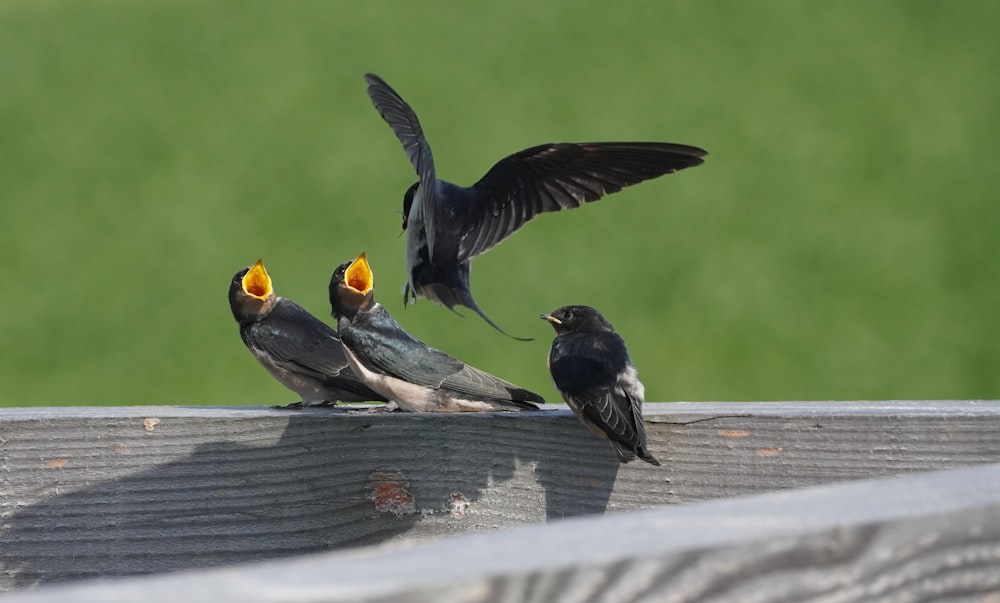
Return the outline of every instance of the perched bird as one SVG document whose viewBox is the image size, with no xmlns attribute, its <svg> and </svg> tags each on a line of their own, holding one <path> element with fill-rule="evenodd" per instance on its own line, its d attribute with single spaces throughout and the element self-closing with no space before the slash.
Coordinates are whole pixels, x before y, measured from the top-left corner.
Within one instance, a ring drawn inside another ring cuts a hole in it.
<svg viewBox="0 0 1000 603">
<path fill-rule="evenodd" d="M 696 147 L 673 143 L 637 142 L 550 143 L 528 148 L 502 159 L 471 187 L 463 187 L 437 179 L 431 151 L 415 112 L 385 81 L 373 74 L 366 74 L 367 91 L 375 107 L 399 139 L 419 178 L 404 194 L 402 228 L 407 231 L 406 254 L 408 281 L 404 290 L 404 304 L 423 296 L 452 309 L 457 305 L 468 307 L 499 331 L 507 334 L 486 315 L 473 298 L 469 284 L 471 260 L 501 242 L 538 214 L 574 208 L 643 181 L 701 164 L 708 152 Z"/>
<path fill-rule="evenodd" d="M 653 465 L 660 465 L 647 448 L 642 412 L 644 388 L 631 361 L 623 339 L 617 334 L 610 323 L 593 307 L 579 305 L 559 307 L 550 314 L 542 314 L 541 318 L 551 323 L 557 334 L 549 353 L 548 364 L 555 385 L 568 405 L 583 424 L 600 437 L 609 439 L 623 464 L 637 457 Z"/>
<path fill-rule="evenodd" d="M 407 333 L 374 298 L 373 275 L 364 253 L 356 259 L 341 265 L 333 272 L 329 287 L 330 302 L 347 357 L 356 375 L 374 390 L 380 393 L 403 410 L 413 412 L 453 412 L 539 410 L 532 402 L 544 403 L 541 396 L 470 366 L 426 344 Z"/>
<path fill-rule="evenodd" d="M 337 401 L 385 401 L 384 397 L 371 389 L 359 380 L 350 369 L 337 332 L 292 301 L 275 295 L 271 278 L 259 259 L 255 264 L 236 272 L 229 288 L 229 300 L 233 315 L 238 323 L 242 340 L 253 355 L 268 372 L 283 385 L 299 395 L 303 405 L 331 405 Z"/>
</svg>

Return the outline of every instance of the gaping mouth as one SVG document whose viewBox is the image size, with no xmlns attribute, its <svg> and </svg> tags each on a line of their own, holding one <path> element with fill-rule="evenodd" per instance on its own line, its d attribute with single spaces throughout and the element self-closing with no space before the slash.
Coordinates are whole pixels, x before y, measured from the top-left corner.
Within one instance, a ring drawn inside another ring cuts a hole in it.
<svg viewBox="0 0 1000 603">
<path fill-rule="evenodd" d="M 367 261 L 365 253 L 362 253 L 359 257 L 350 264 L 347 269 L 345 275 L 345 281 L 346 285 L 362 294 L 366 294 L 373 289 L 373 274 Z"/>
<path fill-rule="evenodd" d="M 252 296 L 262 299 L 266 299 L 272 292 L 272 282 L 260 258 L 250 269 L 243 278 L 242 285 L 245 292 Z"/>
</svg>

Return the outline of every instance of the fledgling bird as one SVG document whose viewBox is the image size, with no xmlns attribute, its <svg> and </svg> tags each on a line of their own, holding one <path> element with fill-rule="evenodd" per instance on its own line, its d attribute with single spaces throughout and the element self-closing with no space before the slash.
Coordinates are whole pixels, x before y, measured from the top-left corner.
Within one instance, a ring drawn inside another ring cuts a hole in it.
<svg viewBox="0 0 1000 603">
<path fill-rule="evenodd" d="M 260 259 L 255 264 L 239 271 L 234 275 L 229 290 L 229 301 L 233 315 L 239 325 L 240 335 L 246 346 L 263 367 L 280 383 L 300 396 L 302 405 L 332 405 L 337 401 L 387 401 L 384 397 L 371 389 L 358 379 L 349 367 L 338 333 L 291 300 L 274 295 L 272 280 Z"/>
<path fill-rule="evenodd" d="M 539 410 L 533 403 L 545 403 L 541 396 L 468 365 L 426 344 L 407 333 L 374 298 L 373 275 L 365 255 L 361 254 L 356 260 L 340 265 L 332 274 L 329 291 L 332 314 L 338 321 L 338 330 L 350 365 L 361 380 L 406 412 L 462 412 Z"/>
<path fill-rule="evenodd" d="M 555 385 L 568 405 L 581 422 L 597 435 L 610 441 L 622 463 L 626 463 L 637 457 L 655 466 L 660 465 L 647 448 L 642 412 L 644 388 L 632 363 L 625 344 L 609 322 L 594 308 L 581 305 L 559 307 L 550 314 L 542 314 L 541 318 L 547 320 L 557 333 L 549 353 L 548 364 Z"/>
<path fill-rule="evenodd" d="M 431 151 L 415 112 L 384 80 L 371 73 L 365 75 L 368 94 L 377 110 L 399 139 L 419 178 L 404 194 L 402 227 L 407 232 L 406 257 L 408 280 L 404 290 L 404 305 L 422 296 L 453 309 L 457 305 L 468 307 L 499 331 L 508 335 L 484 313 L 472 296 L 469 280 L 472 259 L 500 243 L 538 214 L 574 208 L 643 181 L 702 164 L 707 152 L 697 147 L 673 143 L 633 142 L 548 143 L 528 148 L 502 159 L 471 187 L 462 187 L 437 178 Z"/>
</svg>

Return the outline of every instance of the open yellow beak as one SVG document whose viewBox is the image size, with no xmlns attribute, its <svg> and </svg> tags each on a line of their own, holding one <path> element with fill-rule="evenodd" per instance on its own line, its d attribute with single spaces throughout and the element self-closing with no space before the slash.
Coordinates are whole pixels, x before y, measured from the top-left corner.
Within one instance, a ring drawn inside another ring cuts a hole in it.
<svg viewBox="0 0 1000 603">
<path fill-rule="evenodd" d="M 362 294 L 366 294 L 372 290 L 374 285 L 373 274 L 367 261 L 365 253 L 362 253 L 359 257 L 350 264 L 347 269 L 345 275 L 346 285 Z"/>
<path fill-rule="evenodd" d="M 242 285 L 245 292 L 252 296 L 262 299 L 265 299 L 273 293 L 272 282 L 260 258 L 251 268 L 242 279 Z"/>
</svg>

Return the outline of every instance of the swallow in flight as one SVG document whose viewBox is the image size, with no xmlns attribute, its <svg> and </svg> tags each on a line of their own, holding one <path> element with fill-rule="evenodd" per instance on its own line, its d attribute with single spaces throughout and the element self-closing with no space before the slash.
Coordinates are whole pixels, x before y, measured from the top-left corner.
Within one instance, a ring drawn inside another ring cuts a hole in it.
<svg viewBox="0 0 1000 603">
<path fill-rule="evenodd" d="M 574 208 L 643 181 L 702 164 L 707 152 L 697 147 L 674 143 L 636 142 L 547 143 L 522 150 L 499 161 L 478 182 L 467 188 L 437 178 L 431 151 L 415 112 L 385 81 L 373 74 L 366 74 L 367 92 L 377 110 L 398 137 L 419 179 L 404 194 L 402 228 L 407 232 L 406 257 L 408 279 L 404 291 L 404 305 L 423 296 L 452 309 L 458 304 L 471 309 L 497 330 L 507 334 L 484 313 L 472 296 L 469 280 L 472 259 L 497 245 L 539 214 Z"/>
</svg>

